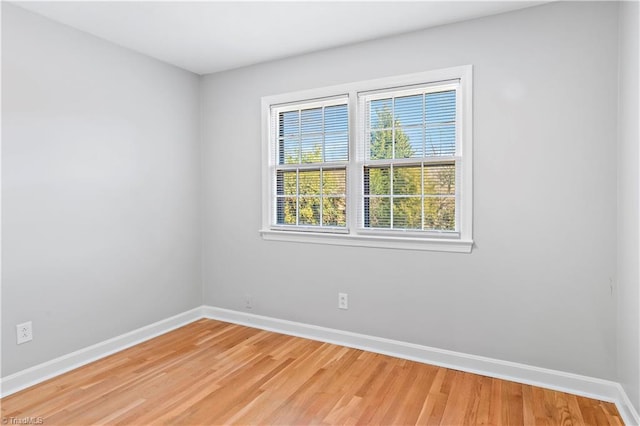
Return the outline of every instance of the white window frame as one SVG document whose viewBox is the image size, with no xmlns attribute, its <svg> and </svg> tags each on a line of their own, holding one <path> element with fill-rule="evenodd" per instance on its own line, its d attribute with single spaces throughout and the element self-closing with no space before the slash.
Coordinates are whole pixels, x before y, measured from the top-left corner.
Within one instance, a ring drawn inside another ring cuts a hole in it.
<svg viewBox="0 0 640 426">
<path fill-rule="evenodd" d="M 472 136 L 473 132 L 472 101 L 472 65 L 455 67 L 365 81 L 263 97 L 261 101 L 262 105 L 262 225 L 260 232 L 264 240 L 355 246 L 470 253 L 473 246 L 472 230 L 473 222 L 473 151 Z M 443 232 L 366 229 L 361 226 L 359 215 L 362 192 L 363 149 L 361 121 L 362 114 L 359 95 L 378 91 L 389 91 L 410 86 L 435 84 L 456 81 L 459 86 L 456 105 L 457 110 L 456 131 L 456 161 L 461 162 L 456 178 L 456 210 L 457 232 Z M 274 170 L 275 152 L 277 148 L 272 123 L 272 108 L 293 103 L 308 103 L 313 101 L 348 96 L 349 132 L 349 160 L 347 166 L 347 227 L 334 232 L 316 227 L 294 229 L 285 229 L 275 224 L 274 205 L 275 174 Z"/>
</svg>

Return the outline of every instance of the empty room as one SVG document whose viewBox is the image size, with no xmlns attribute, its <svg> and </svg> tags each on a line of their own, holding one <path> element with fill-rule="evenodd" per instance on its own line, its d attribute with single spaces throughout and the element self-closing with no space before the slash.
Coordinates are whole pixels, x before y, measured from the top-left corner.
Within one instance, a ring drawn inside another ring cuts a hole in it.
<svg viewBox="0 0 640 426">
<path fill-rule="evenodd" d="M 35 1 L 1 1 L 1 296 L 0 404 L 2 424 L 79 425 L 117 424 L 254 425 L 640 425 L 640 296 L 639 1 L 233 1 Z"/>
</svg>

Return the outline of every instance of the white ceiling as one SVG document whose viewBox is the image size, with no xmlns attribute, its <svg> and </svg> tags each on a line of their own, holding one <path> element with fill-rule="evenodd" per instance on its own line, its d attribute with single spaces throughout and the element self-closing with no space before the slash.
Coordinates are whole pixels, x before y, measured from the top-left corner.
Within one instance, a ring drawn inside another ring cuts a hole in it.
<svg viewBox="0 0 640 426">
<path fill-rule="evenodd" d="M 210 1 L 190 2 L 174 1 L 156 2 L 146 1 L 116 2 L 112 1 L 30 2 L 13 2 L 24 8 L 117 44 L 199 74 L 210 73 L 338 46 L 528 7 L 545 1 L 428 1 L 409 2 L 389 1 L 363 2 L 331 2 L 327 1 L 299 2 L 288 1 L 284 2 Z"/>
</svg>

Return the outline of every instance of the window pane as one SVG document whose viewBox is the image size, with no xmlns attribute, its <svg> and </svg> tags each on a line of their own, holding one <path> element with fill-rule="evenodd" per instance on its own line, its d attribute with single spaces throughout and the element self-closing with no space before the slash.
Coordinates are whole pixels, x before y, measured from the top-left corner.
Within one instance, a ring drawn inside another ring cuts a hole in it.
<svg viewBox="0 0 640 426">
<path fill-rule="evenodd" d="M 422 157 L 423 137 L 423 127 L 405 128 L 395 128 L 395 158 L 409 158 Z"/>
<path fill-rule="evenodd" d="M 389 167 L 375 168 L 368 167 L 364 169 L 364 194 L 369 195 L 390 195 L 390 171 Z"/>
<path fill-rule="evenodd" d="M 408 166 L 406 167 L 394 167 L 393 174 L 393 195 L 421 195 L 422 187 L 421 181 L 422 177 L 421 166 Z"/>
<path fill-rule="evenodd" d="M 396 121 L 394 125 L 397 126 L 420 125 L 423 123 L 423 94 L 408 96 L 395 98 L 394 113 Z"/>
<path fill-rule="evenodd" d="M 348 112 L 347 105 L 338 105 L 326 107 L 324 113 L 325 114 L 324 121 L 324 132 L 339 132 L 348 133 Z"/>
<path fill-rule="evenodd" d="M 278 161 L 279 164 L 295 164 L 299 163 L 299 138 L 285 138 L 284 140 L 280 140 L 279 158 Z"/>
<path fill-rule="evenodd" d="M 320 197 L 299 197 L 299 224 L 304 225 L 320 225 Z"/>
<path fill-rule="evenodd" d="M 425 229 L 430 230 L 440 230 L 455 231 L 455 197 L 426 197 L 424 201 L 424 210 L 425 214 L 424 225 Z"/>
<path fill-rule="evenodd" d="M 425 165 L 424 170 L 424 193 L 431 195 L 455 195 L 455 164 L 447 164 L 445 165 Z"/>
<path fill-rule="evenodd" d="M 455 155 L 455 125 L 453 124 L 447 125 L 431 126 L 426 128 L 426 143 L 425 150 L 426 148 L 425 156 L 444 156 Z"/>
<path fill-rule="evenodd" d="M 389 130 L 375 131 L 370 131 L 370 159 L 391 159 L 393 151 L 393 132 L 390 128 Z"/>
<path fill-rule="evenodd" d="M 284 137 L 297 136 L 299 132 L 299 111 L 291 111 L 289 112 L 283 112 L 279 114 L 279 137 L 283 138 Z"/>
<path fill-rule="evenodd" d="M 322 133 L 322 108 L 314 108 L 312 109 L 301 110 L 301 134 L 318 133 Z"/>
<path fill-rule="evenodd" d="M 323 217 L 322 221 L 324 226 L 346 226 L 346 197 L 323 197 Z"/>
<path fill-rule="evenodd" d="M 390 197 L 365 197 L 365 227 L 378 228 L 390 228 Z"/>
<path fill-rule="evenodd" d="M 341 169 L 339 170 L 323 170 L 323 194 L 328 195 L 342 195 L 346 194 L 346 170 Z"/>
<path fill-rule="evenodd" d="M 277 205 L 277 224 L 296 225 L 296 197 L 277 197 L 276 201 Z"/>
<path fill-rule="evenodd" d="M 299 171 L 299 195 L 320 195 L 320 170 L 314 170 L 310 171 Z"/>
<path fill-rule="evenodd" d="M 284 195 L 285 187 L 284 180 L 284 176 L 283 172 L 277 170 L 276 175 L 276 194 L 279 195 Z"/>
<path fill-rule="evenodd" d="M 325 135 L 325 147 L 324 160 L 327 162 L 344 161 L 348 160 L 348 133 L 339 133 L 337 134 L 329 134 Z"/>
<path fill-rule="evenodd" d="M 301 163 L 317 163 L 322 162 L 322 135 L 307 136 L 303 135 L 301 141 Z"/>
<path fill-rule="evenodd" d="M 456 113 L 456 99 L 454 90 L 450 90 L 450 91 L 431 93 L 426 94 L 425 98 L 426 123 L 429 124 L 454 122 Z"/>
<path fill-rule="evenodd" d="M 422 229 L 422 201 L 421 197 L 412 197 L 408 198 L 393 198 L 393 228 L 412 229 Z"/>
<path fill-rule="evenodd" d="M 297 188 L 297 180 L 295 171 L 278 171 L 277 174 L 276 184 L 277 188 L 277 195 L 295 195 Z"/>
<path fill-rule="evenodd" d="M 374 100 L 369 103 L 369 125 L 371 129 L 391 128 L 393 126 L 392 113 L 392 98 L 386 99 Z"/>
</svg>

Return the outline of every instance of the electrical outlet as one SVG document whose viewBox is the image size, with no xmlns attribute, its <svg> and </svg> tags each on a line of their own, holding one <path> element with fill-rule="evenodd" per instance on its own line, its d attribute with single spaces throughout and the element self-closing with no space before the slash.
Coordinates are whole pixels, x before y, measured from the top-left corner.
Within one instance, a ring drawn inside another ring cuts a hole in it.
<svg viewBox="0 0 640 426">
<path fill-rule="evenodd" d="M 33 340 L 32 323 L 33 322 L 29 321 L 24 323 L 19 324 L 16 326 L 17 334 L 17 344 L 21 344 Z"/>
<path fill-rule="evenodd" d="M 341 309 L 348 309 L 348 294 L 344 293 L 339 293 L 338 296 L 338 308 Z"/>
<path fill-rule="evenodd" d="M 253 308 L 253 303 L 252 296 L 250 295 L 245 295 L 245 309 L 247 309 L 249 310 Z"/>
</svg>

